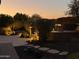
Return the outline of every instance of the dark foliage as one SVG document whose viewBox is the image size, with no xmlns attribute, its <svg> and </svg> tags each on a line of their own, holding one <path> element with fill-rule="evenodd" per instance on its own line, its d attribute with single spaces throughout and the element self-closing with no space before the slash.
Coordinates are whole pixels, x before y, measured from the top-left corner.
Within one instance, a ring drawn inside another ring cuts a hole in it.
<svg viewBox="0 0 79 59">
<path fill-rule="evenodd" d="M 14 22 L 12 17 L 8 15 L 1 14 L 0 17 L 0 27 L 5 27 L 10 25 Z"/>
<path fill-rule="evenodd" d="M 40 19 L 42 20 L 38 20 L 38 24 L 36 25 L 39 27 L 37 27 L 39 31 L 40 40 L 44 42 L 48 39 L 48 34 L 52 29 L 54 22 L 53 24 L 52 20 L 44 19 Z"/>
<path fill-rule="evenodd" d="M 20 13 L 16 13 L 16 15 L 14 17 L 15 21 L 19 21 L 23 23 L 22 24 L 26 23 L 29 17 L 28 16 L 28 15 Z"/>
<path fill-rule="evenodd" d="M 70 9 L 67 14 L 70 15 L 75 16 L 79 16 L 79 0 L 72 0 L 70 4 L 69 5 L 69 9 Z"/>
</svg>

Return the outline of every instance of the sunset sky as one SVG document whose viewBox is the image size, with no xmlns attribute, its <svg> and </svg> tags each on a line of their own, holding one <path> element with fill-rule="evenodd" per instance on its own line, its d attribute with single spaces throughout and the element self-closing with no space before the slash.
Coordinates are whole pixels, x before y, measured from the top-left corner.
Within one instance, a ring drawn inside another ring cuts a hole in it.
<svg viewBox="0 0 79 59">
<path fill-rule="evenodd" d="M 8 14 L 12 16 L 14 16 L 17 12 L 22 13 L 24 13 L 31 16 L 31 15 L 36 14 L 38 14 L 42 16 L 40 17 L 49 18 L 55 18 L 64 17 L 65 16 L 65 12 L 66 12 L 68 8 L 68 4 L 70 3 L 70 0 L 2 0 L 2 2 L 0 6 L 0 14 L 3 13 L 4 14 Z"/>
</svg>

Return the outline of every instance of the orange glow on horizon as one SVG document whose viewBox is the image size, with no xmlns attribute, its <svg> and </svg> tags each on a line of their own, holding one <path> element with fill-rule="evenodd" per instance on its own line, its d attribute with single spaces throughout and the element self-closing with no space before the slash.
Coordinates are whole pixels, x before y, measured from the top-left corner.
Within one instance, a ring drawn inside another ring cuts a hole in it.
<svg viewBox="0 0 79 59">
<path fill-rule="evenodd" d="M 18 7 L 18 8 L 7 7 L 3 6 L 5 7 L 1 6 L 0 9 L 0 14 L 7 14 L 13 16 L 18 12 L 20 13 L 24 13 L 30 16 L 31 16 L 36 13 L 40 15 L 41 17 L 46 18 L 53 19 L 54 18 L 58 18 L 62 16 L 64 16 L 64 14 L 60 12 L 55 11 L 55 10 L 51 12 L 49 9 L 49 12 L 45 10 L 42 10 L 34 8 L 22 8 Z"/>
</svg>

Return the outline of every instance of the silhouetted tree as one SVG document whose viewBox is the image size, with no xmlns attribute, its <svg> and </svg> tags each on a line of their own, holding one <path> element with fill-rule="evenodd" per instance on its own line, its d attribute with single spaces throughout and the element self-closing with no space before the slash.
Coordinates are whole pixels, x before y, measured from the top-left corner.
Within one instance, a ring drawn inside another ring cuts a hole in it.
<svg viewBox="0 0 79 59">
<path fill-rule="evenodd" d="M 70 15 L 75 16 L 79 16 L 79 0 L 72 0 L 70 4 L 69 5 L 69 10 L 67 14 Z"/>
<path fill-rule="evenodd" d="M 77 25 L 75 24 L 79 23 L 79 17 L 61 17 L 63 18 L 59 18 L 57 19 L 57 23 L 61 23 L 63 26 L 63 30 L 75 30 Z"/>
<path fill-rule="evenodd" d="M 29 17 L 28 15 L 20 13 L 16 13 L 16 15 L 14 17 L 15 22 L 15 26 L 13 26 L 18 28 L 16 29 L 23 27 L 25 27 L 27 25 Z"/>
<path fill-rule="evenodd" d="M 48 38 L 48 33 L 52 30 L 54 22 L 53 24 L 52 20 L 46 19 L 41 19 L 37 21 L 37 27 L 39 31 L 40 41 L 41 41 L 45 42 Z"/>
<path fill-rule="evenodd" d="M 21 22 L 21 23 L 25 25 L 26 24 L 29 17 L 28 15 L 20 13 L 16 13 L 15 17 L 14 15 L 15 22 L 16 20 Z"/>
<path fill-rule="evenodd" d="M 36 31 L 38 30 L 37 25 L 38 22 L 37 21 L 42 19 L 42 17 L 41 16 L 37 14 L 33 14 L 31 18 L 31 22 L 35 32 Z"/>
<path fill-rule="evenodd" d="M 0 27 L 5 27 L 13 24 L 14 20 L 13 20 L 12 16 L 7 15 L 3 14 L 0 14 Z"/>
<path fill-rule="evenodd" d="M 0 14 L 0 32 L 1 36 L 2 34 L 6 35 L 10 35 L 14 33 L 13 32 L 12 25 L 14 21 L 12 17 L 8 15 L 2 14 Z"/>
<path fill-rule="evenodd" d="M 79 23 L 79 17 L 61 17 L 63 18 L 58 18 L 56 22 L 59 23 Z"/>
<path fill-rule="evenodd" d="M 33 14 L 32 17 L 33 18 L 31 19 L 38 20 L 42 18 L 39 14 Z"/>
</svg>

